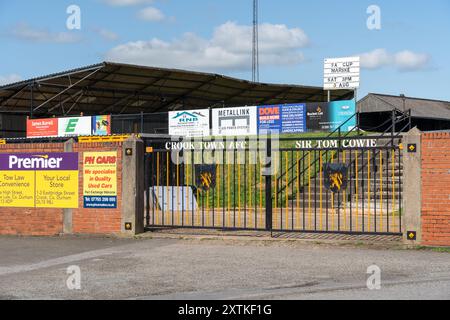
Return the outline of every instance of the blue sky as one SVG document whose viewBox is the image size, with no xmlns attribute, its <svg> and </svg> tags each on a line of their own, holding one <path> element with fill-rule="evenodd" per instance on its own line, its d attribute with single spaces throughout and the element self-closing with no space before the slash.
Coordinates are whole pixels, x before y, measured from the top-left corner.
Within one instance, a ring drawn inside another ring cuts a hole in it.
<svg viewBox="0 0 450 320">
<path fill-rule="evenodd" d="M 66 0 L 16 1 L 0 0 L 0 84 L 88 65 L 107 60 L 220 73 L 244 79 L 251 79 L 250 44 L 252 13 L 252 0 L 213 1 L 209 0 Z M 332 0 L 298 1 L 290 0 L 260 0 L 260 38 L 261 82 L 267 82 L 322 86 L 323 77 L 323 58 L 362 55 L 362 72 L 359 98 L 370 92 L 397 94 L 450 101 L 450 0 L 415 1 L 357 0 L 338 1 Z M 67 7 L 73 4 L 81 8 L 81 30 L 70 30 L 66 28 Z M 377 5 L 381 10 L 381 30 L 368 30 L 366 23 L 369 16 L 366 11 L 370 5 Z"/>
</svg>

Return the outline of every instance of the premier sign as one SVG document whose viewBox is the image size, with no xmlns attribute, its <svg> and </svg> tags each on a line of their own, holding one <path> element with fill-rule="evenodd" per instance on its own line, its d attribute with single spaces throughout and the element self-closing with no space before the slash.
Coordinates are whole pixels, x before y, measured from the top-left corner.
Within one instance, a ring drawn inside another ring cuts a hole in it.
<svg viewBox="0 0 450 320">
<path fill-rule="evenodd" d="M 355 89 L 359 88 L 360 82 L 360 57 L 347 57 L 345 58 L 325 59 L 324 64 L 324 90 Z"/>
<path fill-rule="evenodd" d="M 78 153 L 67 152 L 65 153 L 46 153 L 40 154 L 26 153 L 0 154 L 0 207 L 37 208 L 78 208 Z"/>
<path fill-rule="evenodd" d="M 36 156 L 39 158 L 20 158 L 16 156 L 10 156 L 9 158 L 8 167 L 11 169 L 54 169 L 59 168 L 62 158 L 47 158 L 49 157 L 44 155 L 42 156 Z"/>
<path fill-rule="evenodd" d="M 0 170 L 78 170 L 78 154 L 74 153 L 58 153 L 34 154 L 22 153 L 24 154 L 0 154 Z"/>
</svg>

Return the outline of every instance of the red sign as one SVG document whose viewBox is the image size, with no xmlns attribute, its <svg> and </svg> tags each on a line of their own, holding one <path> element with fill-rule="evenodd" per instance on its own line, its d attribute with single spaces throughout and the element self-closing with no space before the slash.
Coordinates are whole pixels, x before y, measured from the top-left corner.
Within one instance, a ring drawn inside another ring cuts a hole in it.
<svg viewBox="0 0 450 320">
<path fill-rule="evenodd" d="M 265 121 L 280 120 L 281 118 L 280 111 L 280 107 L 276 106 L 269 106 L 267 107 L 260 107 L 259 110 L 259 120 L 261 121 Z"/>
<path fill-rule="evenodd" d="M 271 106 L 269 107 L 260 107 L 259 110 L 259 114 L 260 116 L 275 115 L 280 115 L 280 108 L 277 106 Z"/>
<path fill-rule="evenodd" d="M 46 137 L 58 137 L 58 118 L 50 118 L 48 119 L 27 119 L 27 138 Z"/>
</svg>

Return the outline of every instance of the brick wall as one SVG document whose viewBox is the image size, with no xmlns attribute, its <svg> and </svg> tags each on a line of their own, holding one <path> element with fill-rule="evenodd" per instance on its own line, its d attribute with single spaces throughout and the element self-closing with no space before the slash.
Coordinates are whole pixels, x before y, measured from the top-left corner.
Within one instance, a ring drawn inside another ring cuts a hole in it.
<svg viewBox="0 0 450 320">
<path fill-rule="evenodd" d="M 442 132 L 438 133 L 427 133 L 422 135 L 422 213 L 422 244 L 430 246 L 450 246 L 450 132 Z"/>
<path fill-rule="evenodd" d="M 73 233 L 80 234 L 117 234 L 121 232 L 122 177 L 122 153 L 121 151 L 122 143 L 97 143 L 81 144 L 73 143 L 73 152 L 79 152 L 79 209 L 73 209 Z M 117 151 L 118 157 L 117 174 L 117 188 L 118 194 L 117 205 L 117 209 L 83 209 L 83 176 L 82 172 L 83 164 L 82 151 Z M 63 233 L 63 209 L 21 208 L 10 208 L 0 207 L 0 235 L 23 235 L 42 236 L 57 235 Z M 64 152 L 64 143 L 37 143 L 35 144 L 14 144 L 0 145 L 0 153 L 23 153 Z"/>
</svg>

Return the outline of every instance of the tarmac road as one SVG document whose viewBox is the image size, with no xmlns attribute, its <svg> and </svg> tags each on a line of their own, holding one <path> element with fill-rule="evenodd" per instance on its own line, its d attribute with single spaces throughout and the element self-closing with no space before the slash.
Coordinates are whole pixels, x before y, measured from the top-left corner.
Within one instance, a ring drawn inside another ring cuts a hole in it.
<svg viewBox="0 0 450 320">
<path fill-rule="evenodd" d="M 352 247 L 290 241 L 262 241 L 195 239 L 188 240 L 172 239 L 118 239 L 71 237 L 55 238 L 34 238 L 0 237 L 0 299 L 258 299 L 450 299 L 450 254 L 419 250 L 404 250 L 367 247 Z M 78 265 L 81 271 L 81 290 L 68 290 L 66 283 L 68 277 L 67 266 Z M 377 265 L 381 270 L 381 290 L 367 290 L 367 267 Z"/>
</svg>

